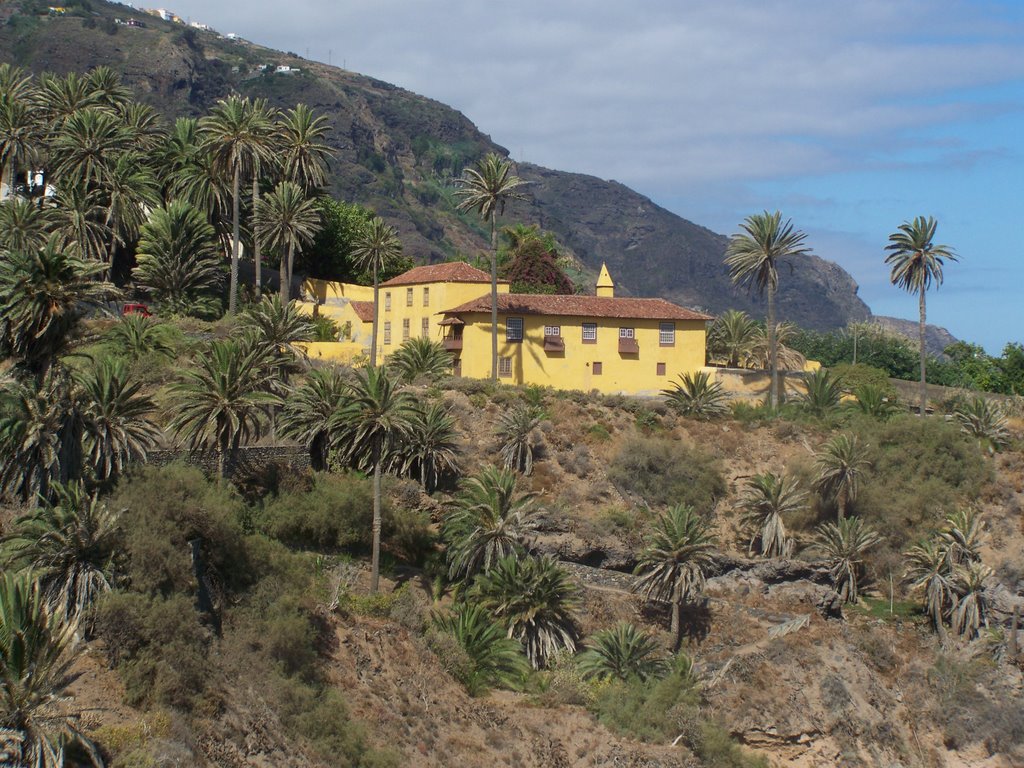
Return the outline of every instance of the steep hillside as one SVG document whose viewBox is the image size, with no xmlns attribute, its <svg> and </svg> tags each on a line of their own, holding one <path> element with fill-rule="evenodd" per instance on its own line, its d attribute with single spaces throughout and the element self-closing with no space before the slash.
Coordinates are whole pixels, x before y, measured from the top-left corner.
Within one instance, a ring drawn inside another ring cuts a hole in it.
<svg viewBox="0 0 1024 768">
<path fill-rule="evenodd" d="M 73 4 L 67 16 L 49 17 L 45 2 L 28 1 L 0 6 L 0 60 L 18 63 L 34 72 L 87 70 L 103 63 L 123 73 L 126 82 L 168 117 L 200 113 L 231 91 L 266 99 L 282 108 L 303 101 L 328 116 L 333 128 L 330 142 L 338 151 L 331 182 L 333 194 L 373 207 L 397 227 L 407 251 L 417 259 L 436 261 L 459 252 L 469 255 L 486 247 L 485 230 L 473 216 L 457 214 L 451 200 L 452 180 L 469 163 L 488 151 L 506 152 L 461 114 L 442 104 L 377 80 L 242 41 L 222 39 L 215 33 L 185 28 L 118 4 L 92 2 L 88 12 Z M 731 287 L 721 261 L 726 239 L 665 210 L 620 183 L 523 164 L 519 172 L 530 181 L 529 200 L 510 209 L 506 221 L 535 222 L 555 233 L 594 272 L 607 260 L 622 293 L 636 295 L 657 295 L 715 312 L 734 307 L 761 314 L 761 301 Z M 850 275 L 834 264 L 813 256 L 791 266 L 779 297 L 780 316 L 810 328 L 829 329 L 870 315 Z M 114 20 L 133 16 L 145 21 L 144 29 L 116 24 Z M 297 74 L 273 74 L 277 64 L 301 69 Z"/>
</svg>

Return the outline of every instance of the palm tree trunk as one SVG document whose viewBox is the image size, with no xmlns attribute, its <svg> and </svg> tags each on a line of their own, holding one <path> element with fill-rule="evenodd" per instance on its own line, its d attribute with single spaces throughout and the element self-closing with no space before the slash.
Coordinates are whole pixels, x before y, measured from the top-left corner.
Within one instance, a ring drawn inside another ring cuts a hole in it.
<svg viewBox="0 0 1024 768">
<path fill-rule="evenodd" d="M 836 500 L 837 504 L 838 519 L 841 523 L 845 518 L 846 506 L 846 495 L 844 492 L 840 492 L 837 496 Z"/>
<path fill-rule="evenodd" d="M 671 624 L 670 629 L 674 638 L 673 645 L 673 652 L 677 652 L 681 646 L 682 640 L 681 613 L 681 601 L 673 601 L 671 605 Z"/>
<path fill-rule="evenodd" d="M 379 588 L 380 550 L 382 521 L 381 516 L 381 460 L 379 439 L 374 444 L 373 510 L 372 536 L 371 592 L 376 593 Z"/>
<path fill-rule="evenodd" d="M 289 249 L 287 274 L 289 291 L 289 299 L 290 297 L 290 289 L 292 284 L 294 261 L 296 254 L 301 251 L 301 246 L 293 242 Z"/>
<path fill-rule="evenodd" d="M 6 199 L 6 197 L 14 197 L 13 180 L 13 171 L 10 175 L 12 176 L 8 181 L 8 168 L 13 164 L 5 159 L 0 164 L 0 190 L 2 190 L 3 184 L 7 183 L 8 194 L 6 195 L 0 194 L 0 200 Z"/>
<path fill-rule="evenodd" d="M 281 255 L 280 268 L 279 266 L 280 294 L 281 303 L 286 305 L 290 298 L 290 286 L 289 263 L 292 258 L 294 243 L 290 241 L 286 253 Z"/>
<path fill-rule="evenodd" d="M 240 239 L 240 192 L 239 188 L 240 182 L 240 164 L 236 162 L 235 167 L 232 190 L 233 196 L 232 221 L 232 248 L 230 272 L 229 299 L 228 313 L 234 315 L 237 309 L 237 299 L 240 255 L 239 251 Z"/>
<path fill-rule="evenodd" d="M 767 325 L 769 349 L 770 384 L 770 394 L 769 403 L 772 410 L 779 408 L 779 384 L 777 342 L 775 318 L 775 289 L 770 280 L 767 289 Z"/>
<path fill-rule="evenodd" d="M 377 363 L 377 351 L 378 329 L 380 324 L 379 301 L 379 290 L 378 267 L 376 261 L 373 265 L 374 297 L 373 303 L 374 309 L 374 319 L 371 331 L 371 351 L 370 362 L 371 366 L 376 367 Z"/>
<path fill-rule="evenodd" d="M 104 277 L 108 279 L 112 271 L 113 263 L 115 254 L 117 238 L 116 229 L 117 226 L 116 217 L 112 206 L 108 211 L 107 220 L 107 225 L 110 231 L 110 246 L 108 251 L 107 264 L 104 273 Z"/>
<path fill-rule="evenodd" d="M 491 302 L 491 329 L 492 333 L 491 342 L 491 380 L 497 383 L 498 375 L 498 359 L 497 303 L 497 247 L 496 212 L 492 208 L 491 215 Z"/>
<path fill-rule="evenodd" d="M 258 301 L 261 297 L 262 263 L 262 256 L 260 239 L 256 236 L 255 225 L 253 228 L 253 238 L 255 273 L 255 295 Z M 252 194 L 253 214 L 254 218 L 257 209 L 259 200 L 259 183 L 258 174 L 254 174 L 252 184 Z"/>
<path fill-rule="evenodd" d="M 919 343 L 920 365 L 920 417 L 925 417 L 927 399 L 926 368 L 926 348 L 925 344 L 926 326 L 926 310 L 925 287 L 922 281 L 919 296 Z"/>
</svg>

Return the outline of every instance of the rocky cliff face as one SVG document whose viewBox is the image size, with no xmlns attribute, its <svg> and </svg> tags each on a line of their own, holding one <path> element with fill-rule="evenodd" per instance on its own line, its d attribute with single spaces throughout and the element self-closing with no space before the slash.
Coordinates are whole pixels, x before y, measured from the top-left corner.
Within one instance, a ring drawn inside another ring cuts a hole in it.
<svg viewBox="0 0 1024 768">
<path fill-rule="evenodd" d="M 436 261 L 449 257 L 473 255 L 487 248 L 487 233 L 477 218 L 454 211 L 451 183 L 464 167 L 490 150 L 506 153 L 462 114 L 438 102 L 374 79 L 243 42 L 224 40 L 212 33 L 186 29 L 119 5 L 92 2 L 93 16 L 48 18 L 41 4 L 36 15 L 7 8 L 8 23 L 0 28 L 0 61 L 10 61 L 34 71 L 84 71 L 103 63 L 121 72 L 128 84 L 169 118 L 204 112 L 215 100 L 233 92 L 266 99 L 282 108 L 303 101 L 328 117 L 332 126 L 330 141 L 338 153 L 332 168 L 332 193 L 374 208 L 398 229 L 407 252 L 419 260 Z M 620 183 L 523 164 L 518 172 L 529 181 L 528 200 L 510 207 L 504 220 L 536 223 L 551 231 L 588 268 L 596 272 L 606 261 L 622 295 L 661 296 L 685 305 L 716 312 L 735 307 L 763 317 L 763 300 L 731 285 L 722 261 L 726 238 L 667 211 Z M 785 267 L 779 295 L 779 317 L 813 329 L 830 329 L 870 315 L 850 275 L 831 262 L 811 256 Z M 132 14 L 146 21 L 143 29 L 114 25 L 113 18 Z M 295 75 L 271 74 L 278 63 L 302 69 Z"/>
</svg>

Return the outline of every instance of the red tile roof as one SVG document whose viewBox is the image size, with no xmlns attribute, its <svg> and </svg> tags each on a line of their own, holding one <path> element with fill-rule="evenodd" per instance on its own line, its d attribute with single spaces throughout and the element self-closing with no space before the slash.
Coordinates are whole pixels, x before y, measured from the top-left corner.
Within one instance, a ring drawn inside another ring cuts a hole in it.
<svg viewBox="0 0 1024 768">
<path fill-rule="evenodd" d="M 352 307 L 360 321 L 365 322 L 374 322 L 374 305 L 372 301 L 359 301 L 353 300 L 351 303 Z"/>
<path fill-rule="evenodd" d="M 383 286 L 395 286 L 439 282 L 490 283 L 490 275 L 463 262 L 450 262 L 416 267 L 381 284 Z M 504 280 L 498 280 L 502 283 L 509 282 Z"/>
<path fill-rule="evenodd" d="M 498 294 L 498 311 L 504 314 L 520 314 L 662 320 L 692 320 L 709 321 L 715 319 L 705 314 L 681 307 L 659 298 L 622 298 L 567 295 Z M 490 296 L 486 295 L 443 312 L 446 315 L 490 311 Z"/>
</svg>

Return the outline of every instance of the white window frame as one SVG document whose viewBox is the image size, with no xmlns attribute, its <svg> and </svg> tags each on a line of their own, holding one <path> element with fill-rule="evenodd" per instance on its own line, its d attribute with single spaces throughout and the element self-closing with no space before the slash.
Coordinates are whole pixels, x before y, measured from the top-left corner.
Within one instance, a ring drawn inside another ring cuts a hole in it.
<svg viewBox="0 0 1024 768">
<path fill-rule="evenodd" d="M 665 347 L 675 346 L 675 342 L 676 330 L 675 323 L 671 322 L 661 322 L 659 325 L 659 345 Z"/>
<path fill-rule="evenodd" d="M 391 311 L 391 291 L 386 291 L 385 294 L 385 311 Z"/>
<path fill-rule="evenodd" d="M 408 340 L 410 338 L 411 328 L 411 322 L 410 318 L 404 318 L 402 322 L 403 322 L 402 331 L 402 338 L 403 342 Z"/>
<path fill-rule="evenodd" d="M 596 343 L 597 339 L 597 323 L 582 323 L 582 342 L 591 342 Z"/>
<path fill-rule="evenodd" d="M 635 329 L 631 327 L 619 327 L 619 339 L 635 339 Z"/>
<path fill-rule="evenodd" d="M 408 287 L 406 293 L 406 306 L 409 307 L 413 306 L 414 302 L 414 290 L 412 287 Z"/>
<path fill-rule="evenodd" d="M 424 286 L 423 291 L 423 307 L 429 307 L 429 287 Z"/>
<path fill-rule="evenodd" d="M 524 333 L 524 323 L 522 317 L 508 317 L 506 320 L 506 342 L 513 343 L 523 342 Z"/>
<path fill-rule="evenodd" d="M 512 357 L 499 357 L 498 374 L 501 377 L 512 377 Z"/>
<path fill-rule="evenodd" d="M 429 338 L 429 317 L 423 317 L 421 323 L 421 332 L 422 338 Z"/>
<path fill-rule="evenodd" d="M 547 339 L 547 337 L 561 337 L 561 326 L 552 326 L 546 325 L 544 328 L 544 335 Z"/>
<path fill-rule="evenodd" d="M 391 344 L 391 321 L 385 321 L 383 329 L 383 342 L 386 346 Z"/>
</svg>

